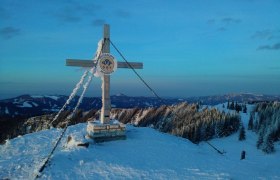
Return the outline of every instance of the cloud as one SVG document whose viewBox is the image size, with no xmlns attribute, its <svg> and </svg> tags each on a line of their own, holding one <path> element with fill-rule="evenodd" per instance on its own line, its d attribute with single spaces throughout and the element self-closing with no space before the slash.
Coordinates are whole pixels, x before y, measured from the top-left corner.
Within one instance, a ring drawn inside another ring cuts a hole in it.
<svg viewBox="0 0 280 180">
<path fill-rule="evenodd" d="M 214 19 L 216 18 L 209 19 L 207 20 L 207 24 L 211 25 L 212 26 L 217 28 L 217 31 L 222 32 L 224 32 L 228 30 L 231 25 L 232 27 L 232 25 L 240 23 L 241 21 L 240 19 L 231 17 L 223 17 L 225 18 Z"/>
<path fill-rule="evenodd" d="M 102 26 L 107 22 L 103 19 L 95 19 L 97 20 L 93 20 L 92 25 L 95 26 L 99 26 L 97 27 Z"/>
<path fill-rule="evenodd" d="M 116 16 L 117 16 L 121 18 L 129 18 L 131 15 L 131 13 L 127 11 L 122 10 L 118 10 L 115 12 Z"/>
<path fill-rule="evenodd" d="M 256 49 L 259 50 L 280 50 L 280 43 L 276 43 L 272 45 L 266 45 L 260 46 Z"/>
<path fill-rule="evenodd" d="M 218 31 L 222 32 L 226 31 L 226 28 L 225 27 L 221 27 L 217 29 Z"/>
<path fill-rule="evenodd" d="M 1 28 L 0 31 L 0 36 L 4 39 L 10 39 L 20 34 L 21 32 L 21 30 L 17 28 L 10 26 L 6 26 L 8 27 Z"/>
<path fill-rule="evenodd" d="M 59 21 L 65 22 L 68 23 L 77 23 L 81 21 L 86 16 L 95 16 L 95 12 L 102 7 L 99 6 L 94 4 L 82 4 L 75 1 L 65 1 L 64 4 L 63 8 L 61 8 L 60 7 L 59 12 L 55 13 L 55 17 L 57 17 Z"/>
<path fill-rule="evenodd" d="M 96 10 L 100 9 L 101 7 L 101 6 L 94 4 L 90 3 L 92 4 L 85 4 L 73 3 L 72 5 L 73 7 L 77 12 L 78 13 L 85 15 L 95 15 Z"/>
<path fill-rule="evenodd" d="M 236 18 L 228 17 L 221 19 L 221 22 L 227 25 L 232 24 L 236 24 L 241 22 L 241 20 Z"/>
<path fill-rule="evenodd" d="M 275 30 L 267 29 L 266 30 L 256 31 L 251 37 L 251 38 L 256 39 L 260 39 L 269 40 L 276 39 L 280 38 L 280 32 L 279 30 Z"/>
<path fill-rule="evenodd" d="M 68 10 L 64 10 L 56 14 L 56 16 L 59 20 L 63 22 L 74 23 L 81 21 L 81 18 L 74 13 L 70 13 L 72 12 Z"/>
<path fill-rule="evenodd" d="M 206 21 L 208 22 L 206 23 L 211 24 L 213 24 L 217 21 L 214 19 L 210 19 Z"/>
</svg>

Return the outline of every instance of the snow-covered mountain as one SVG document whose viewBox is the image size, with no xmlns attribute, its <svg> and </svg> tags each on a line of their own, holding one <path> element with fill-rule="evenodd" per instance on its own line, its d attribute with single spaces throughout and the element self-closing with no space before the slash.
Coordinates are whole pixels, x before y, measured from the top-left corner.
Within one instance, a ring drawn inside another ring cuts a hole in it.
<svg viewBox="0 0 280 180">
<path fill-rule="evenodd" d="M 82 123 L 69 127 L 65 135 L 54 154 L 50 162 L 41 175 L 40 179 L 280 179 L 280 173 L 279 169 L 280 163 L 280 146 L 279 142 L 275 144 L 276 152 L 268 155 L 257 149 L 256 146 L 257 135 L 251 131 L 246 131 L 246 141 L 238 141 L 238 132 L 232 135 L 224 138 L 211 140 L 210 143 L 227 153 L 220 155 L 207 144 L 203 142 L 197 145 L 190 142 L 189 140 L 163 133 L 151 128 L 141 128 L 128 125 L 126 140 L 122 140 L 97 144 L 92 142 L 88 148 L 80 147 L 76 146 L 77 143 L 85 141 L 84 136 L 86 133 L 86 124 Z M 33 179 L 36 175 L 44 160 L 50 152 L 56 140 L 62 129 L 51 129 L 29 134 L 7 141 L 4 145 L 0 145 L 0 179 Z M 249 114 L 242 113 L 241 117 L 246 130 L 248 125 Z M 246 151 L 246 160 L 240 160 L 240 154 L 242 150 Z M 72 139 L 67 145 L 66 140 L 69 135 Z"/>
<path fill-rule="evenodd" d="M 123 94 L 119 94 L 111 96 L 112 108 L 136 108 L 159 107 L 162 105 L 170 105 L 180 103 L 185 101 L 189 103 L 195 103 L 199 102 L 206 105 L 214 105 L 229 101 L 246 102 L 273 101 L 280 100 L 280 96 L 262 95 L 258 95 L 247 93 L 241 94 L 234 94 L 211 96 L 196 97 L 182 98 L 167 98 L 162 101 L 154 97 L 133 97 L 127 96 Z M 24 95 L 8 99 L 0 100 L 0 116 L 14 116 L 29 117 L 52 113 L 60 110 L 60 109 L 66 101 L 68 97 L 63 95 Z M 101 97 L 84 97 L 83 101 L 79 108 L 86 111 L 92 109 L 100 109 L 102 105 Z M 80 96 L 76 96 L 70 104 L 69 103 L 68 109 L 73 109 L 75 106 Z"/>
<path fill-rule="evenodd" d="M 193 97 L 189 98 L 190 101 L 195 102 L 199 102 L 205 105 L 215 105 L 228 101 L 233 101 L 241 103 L 249 102 L 248 103 L 262 102 L 267 101 L 267 102 L 276 101 L 280 101 L 280 95 L 266 95 L 262 94 L 244 93 L 230 93 L 232 94 L 219 95 L 207 96 L 197 97 Z"/>
<path fill-rule="evenodd" d="M 67 96 L 59 95 L 51 95 L 53 96 L 45 95 L 36 96 L 32 95 L 24 95 L 9 99 L 0 100 L 0 116 L 19 116 L 30 117 L 45 114 L 47 114 L 59 111 L 64 104 L 68 98 Z M 137 107 L 141 108 L 148 107 L 158 107 L 164 104 L 169 105 L 177 103 L 184 101 L 183 99 L 178 99 L 174 98 L 170 99 L 166 99 L 163 103 L 162 101 L 152 97 L 131 97 L 121 94 L 111 96 L 112 108 L 132 108 Z M 78 108 L 82 109 L 86 111 L 92 109 L 100 109 L 102 105 L 101 97 L 84 97 L 82 102 Z M 77 103 L 79 96 L 76 96 L 67 108 L 69 109 L 73 109 Z"/>
</svg>

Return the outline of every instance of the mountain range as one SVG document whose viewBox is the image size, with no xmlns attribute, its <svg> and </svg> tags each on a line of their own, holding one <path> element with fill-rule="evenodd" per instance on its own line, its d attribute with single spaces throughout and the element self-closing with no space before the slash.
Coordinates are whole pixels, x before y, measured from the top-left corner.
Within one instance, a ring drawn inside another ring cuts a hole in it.
<svg viewBox="0 0 280 180">
<path fill-rule="evenodd" d="M 166 98 L 162 100 L 158 99 L 154 97 L 135 97 L 127 96 L 123 94 L 119 94 L 111 96 L 112 108 L 121 108 L 125 109 L 138 107 L 136 108 L 160 107 L 162 105 L 170 105 L 177 104 L 182 102 L 193 103 L 198 103 L 206 105 L 214 105 L 225 102 L 230 101 L 236 101 L 240 103 L 247 102 L 249 103 L 265 101 L 280 101 L 280 96 L 274 95 L 259 95 L 247 93 L 241 94 L 229 94 L 225 95 L 205 96 L 200 97 L 178 98 Z M 60 109 L 68 99 L 68 96 L 62 95 L 22 95 L 17 97 L 8 99 L 0 100 L 0 116 L 19 116 L 30 117 L 40 115 L 53 113 L 59 111 Z M 79 108 L 86 111 L 92 109 L 100 109 L 102 105 L 102 101 L 100 97 L 84 97 L 82 102 Z M 73 100 L 68 106 L 67 109 L 73 109 L 78 101 L 79 97 L 80 96 L 76 96 Z"/>
</svg>

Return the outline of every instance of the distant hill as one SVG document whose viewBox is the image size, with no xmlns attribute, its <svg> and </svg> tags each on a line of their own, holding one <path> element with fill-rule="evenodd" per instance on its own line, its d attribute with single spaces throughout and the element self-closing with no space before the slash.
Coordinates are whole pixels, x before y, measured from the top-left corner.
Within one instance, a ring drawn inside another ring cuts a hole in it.
<svg viewBox="0 0 280 180">
<path fill-rule="evenodd" d="M 187 101 L 190 102 L 200 102 L 201 104 L 208 105 L 216 105 L 224 102 L 231 101 L 235 101 L 241 103 L 246 103 L 244 102 L 251 103 L 269 101 L 280 101 L 280 95 L 267 95 L 261 94 L 243 93 L 233 93 L 231 94 L 221 95 L 205 96 L 199 97 L 195 97 L 187 98 Z"/>
<path fill-rule="evenodd" d="M 30 117 L 39 115 L 48 114 L 59 111 L 66 101 L 68 97 L 63 95 L 42 95 L 38 96 L 30 95 L 23 95 L 18 97 L 2 100 L 0 100 L 0 115 L 15 116 L 19 115 L 21 116 Z M 111 96 L 112 108 L 132 108 L 136 107 L 140 108 L 151 107 L 158 107 L 162 105 L 170 105 L 185 101 L 184 99 L 168 99 L 161 101 L 156 98 L 152 97 L 131 97 L 121 94 Z M 86 111 L 92 109 L 100 109 L 102 106 L 102 101 L 100 97 L 84 97 L 82 102 L 79 108 Z M 77 103 L 79 96 L 76 96 L 66 109 L 73 109 Z"/>
<path fill-rule="evenodd" d="M 275 101 L 280 101 L 280 96 L 264 95 L 258 95 L 252 94 L 246 93 L 248 94 L 230 94 L 226 95 L 206 96 L 201 97 L 179 98 L 167 98 L 162 101 L 154 97 L 133 97 L 122 94 L 115 95 L 111 96 L 112 108 L 136 108 L 159 107 L 162 105 L 170 105 L 177 104 L 182 102 L 195 103 L 199 102 L 200 104 L 209 105 L 214 105 L 228 101 L 247 102 Z M 68 97 L 63 95 L 22 95 L 17 97 L 8 99 L 0 100 L 0 116 L 19 116 L 30 117 L 40 115 L 53 113 L 59 111 L 60 109 L 66 101 Z M 100 109 L 102 105 L 101 97 L 84 97 L 83 101 L 79 108 L 86 111 L 93 109 Z M 73 109 L 78 101 L 79 95 L 73 99 L 73 100 L 66 109 Z"/>
</svg>

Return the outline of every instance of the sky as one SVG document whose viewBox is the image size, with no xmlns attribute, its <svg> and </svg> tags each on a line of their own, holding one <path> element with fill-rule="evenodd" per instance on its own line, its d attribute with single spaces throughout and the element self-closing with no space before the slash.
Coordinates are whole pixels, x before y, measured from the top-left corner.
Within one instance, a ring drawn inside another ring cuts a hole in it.
<svg viewBox="0 0 280 180">
<path fill-rule="evenodd" d="M 215 0 L 211 1 L 199 0 L 117 0 L 75 0 L 0 0 L 0 99 L 26 94 L 40 95 L 45 94 L 56 94 L 69 95 L 86 69 L 65 66 L 65 59 L 69 58 L 82 59 L 92 59 L 95 53 L 98 41 L 102 38 L 103 24 L 110 24 L 111 34 L 111 40 L 129 61 L 144 62 L 144 68 L 137 71 L 154 90 L 162 97 L 183 97 L 213 95 L 233 93 L 280 94 L 280 0 Z M 154 96 L 130 69 L 118 69 L 111 77 L 111 94 L 121 93 L 132 96 Z M 86 96 L 101 96 L 101 82 L 100 78 L 94 78 Z M 111 53 L 119 62 L 123 60 L 111 46 Z"/>
</svg>

